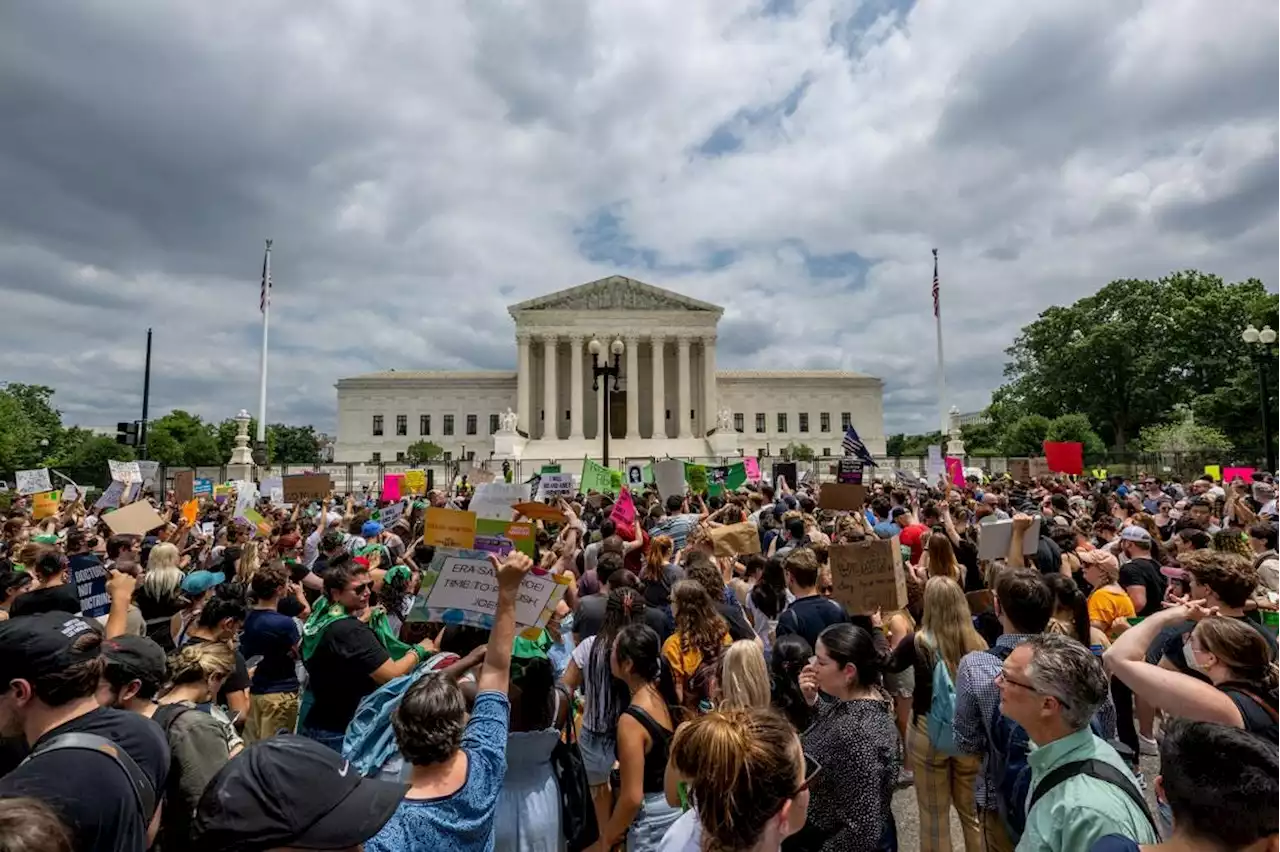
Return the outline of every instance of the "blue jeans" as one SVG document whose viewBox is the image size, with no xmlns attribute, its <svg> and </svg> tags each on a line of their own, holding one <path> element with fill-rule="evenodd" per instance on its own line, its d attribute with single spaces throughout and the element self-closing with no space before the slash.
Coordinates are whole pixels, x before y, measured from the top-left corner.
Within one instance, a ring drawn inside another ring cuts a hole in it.
<svg viewBox="0 0 1280 852">
<path fill-rule="evenodd" d="M 345 732 L 334 732 L 317 729 L 305 726 L 300 726 L 298 734 L 322 744 L 341 755 Z"/>
</svg>

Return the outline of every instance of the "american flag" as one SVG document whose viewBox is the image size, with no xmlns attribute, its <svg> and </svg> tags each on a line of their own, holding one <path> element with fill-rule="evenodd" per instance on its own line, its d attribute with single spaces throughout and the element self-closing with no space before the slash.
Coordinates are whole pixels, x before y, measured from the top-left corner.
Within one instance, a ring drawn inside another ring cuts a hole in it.
<svg viewBox="0 0 1280 852">
<path fill-rule="evenodd" d="M 935 318 L 939 317 L 940 307 L 939 297 L 940 293 L 938 267 L 938 251 L 936 248 L 932 250 L 934 262 L 934 268 L 932 284 L 932 291 L 933 307 Z"/>
<path fill-rule="evenodd" d="M 876 464 L 854 427 L 850 424 L 843 437 L 841 446 L 845 456 L 855 456 L 865 465 L 875 467 Z"/>
<path fill-rule="evenodd" d="M 271 279 L 269 258 L 273 240 L 267 240 L 264 256 L 260 296 L 260 312 L 264 313 L 269 302 L 272 284 Z"/>
</svg>

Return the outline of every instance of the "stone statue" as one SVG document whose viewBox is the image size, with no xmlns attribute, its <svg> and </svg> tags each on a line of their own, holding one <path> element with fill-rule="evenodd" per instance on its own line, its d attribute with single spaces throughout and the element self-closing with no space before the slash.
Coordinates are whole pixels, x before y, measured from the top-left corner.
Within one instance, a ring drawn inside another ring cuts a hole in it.
<svg viewBox="0 0 1280 852">
<path fill-rule="evenodd" d="M 499 431 L 506 433 L 515 432 L 517 428 L 518 416 L 509 406 L 505 413 L 499 414 Z"/>
<path fill-rule="evenodd" d="M 733 412 L 727 407 L 722 409 L 718 412 L 716 424 L 716 431 L 733 431 Z"/>
</svg>

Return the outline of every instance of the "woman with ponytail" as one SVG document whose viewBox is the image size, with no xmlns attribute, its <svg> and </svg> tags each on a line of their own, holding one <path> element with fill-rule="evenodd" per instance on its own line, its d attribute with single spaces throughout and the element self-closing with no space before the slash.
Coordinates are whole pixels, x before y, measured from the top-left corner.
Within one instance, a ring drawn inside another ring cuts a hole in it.
<svg viewBox="0 0 1280 852">
<path fill-rule="evenodd" d="M 743 708 L 713 712 L 680 727 L 671 743 L 671 767 L 686 778 L 693 809 L 680 818 L 663 839 L 662 852 L 686 852 L 692 850 L 711 852 L 776 852 L 784 839 L 797 831 L 804 825 L 808 804 L 808 784 L 819 768 L 802 753 L 800 740 L 789 722 L 776 711 Z"/>
<path fill-rule="evenodd" d="M 1087 598 L 1073 579 L 1060 573 L 1043 575 L 1046 583 L 1055 595 L 1055 610 L 1045 632 L 1070 636 L 1093 650 L 1099 656 L 1111 644 L 1106 634 L 1091 624 L 1088 608 Z"/>
</svg>

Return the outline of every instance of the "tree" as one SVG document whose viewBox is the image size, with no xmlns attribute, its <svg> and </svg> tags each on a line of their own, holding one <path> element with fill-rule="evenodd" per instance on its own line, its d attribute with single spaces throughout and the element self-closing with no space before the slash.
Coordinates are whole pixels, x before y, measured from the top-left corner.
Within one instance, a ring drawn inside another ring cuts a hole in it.
<svg viewBox="0 0 1280 852">
<path fill-rule="evenodd" d="M 899 434 L 890 436 L 886 443 L 886 455 L 893 457 L 902 457 L 925 456 L 930 445 L 945 445 L 946 441 L 941 432 L 933 432 L 922 435 L 907 435 Z"/>
<path fill-rule="evenodd" d="M 65 439 L 58 456 L 51 460 L 51 466 L 62 471 L 83 485 L 108 486 L 110 477 L 107 464 L 108 460 L 127 461 L 133 460 L 135 455 L 132 447 L 118 444 L 112 436 L 97 435 L 76 426 L 66 431 Z"/>
<path fill-rule="evenodd" d="M 1085 454 L 1096 455 L 1104 453 L 1106 449 L 1105 444 L 1093 429 L 1087 417 L 1082 414 L 1074 413 L 1060 416 L 1051 421 L 1044 440 L 1059 442 L 1081 442 Z"/>
<path fill-rule="evenodd" d="M 270 459 L 273 464 L 315 464 L 319 459 L 319 442 L 313 426 L 291 426 L 283 424 L 269 424 L 267 428 L 268 444 L 271 449 Z"/>
<path fill-rule="evenodd" d="M 46 458 L 57 454 L 64 432 L 59 415 L 50 402 L 54 390 L 45 386 L 16 383 L 0 384 L 0 469 L 7 470 L 27 469 L 42 465 Z"/>
<path fill-rule="evenodd" d="M 228 418 L 219 423 L 215 430 L 215 438 L 220 462 L 228 461 L 235 446 L 234 440 L 238 425 L 234 419 Z M 255 444 L 257 423 L 255 418 L 251 418 L 248 427 L 248 445 L 251 449 Z M 267 444 L 268 458 L 272 457 L 274 434 L 268 427 L 265 435 Z"/>
<path fill-rule="evenodd" d="M 815 455 L 814 450 L 806 444 L 792 442 L 781 450 L 783 458 L 787 460 L 807 460 L 811 461 Z"/>
<path fill-rule="evenodd" d="M 1197 424 L 1191 410 L 1185 406 L 1176 406 L 1174 412 L 1175 420 L 1169 423 L 1146 427 L 1140 433 L 1138 443 L 1141 450 L 1152 453 L 1169 454 L 1197 451 L 1211 451 L 1219 453 L 1227 453 L 1234 449 L 1230 439 L 1218 429 Z"/>
<path fill-rule="evenodd" d="M 1051 424 L 1048 418 L 1035 414 L 1022 416 L 1010 426 L 1003 435 L 1002 444 L 1003 453 L 1008 456 L 1017 456 L 1038 457 L 1043 455 L 1043 444 Z"/>
<path fill-rule="evenodd" d="M 406 459 L 412 464 L 420 464 L 440 458 L 443 454 L 443 448 L 433 442 L 425 440 L 419 440 L 410 444 L 406 451 Z"/>
</svg>

